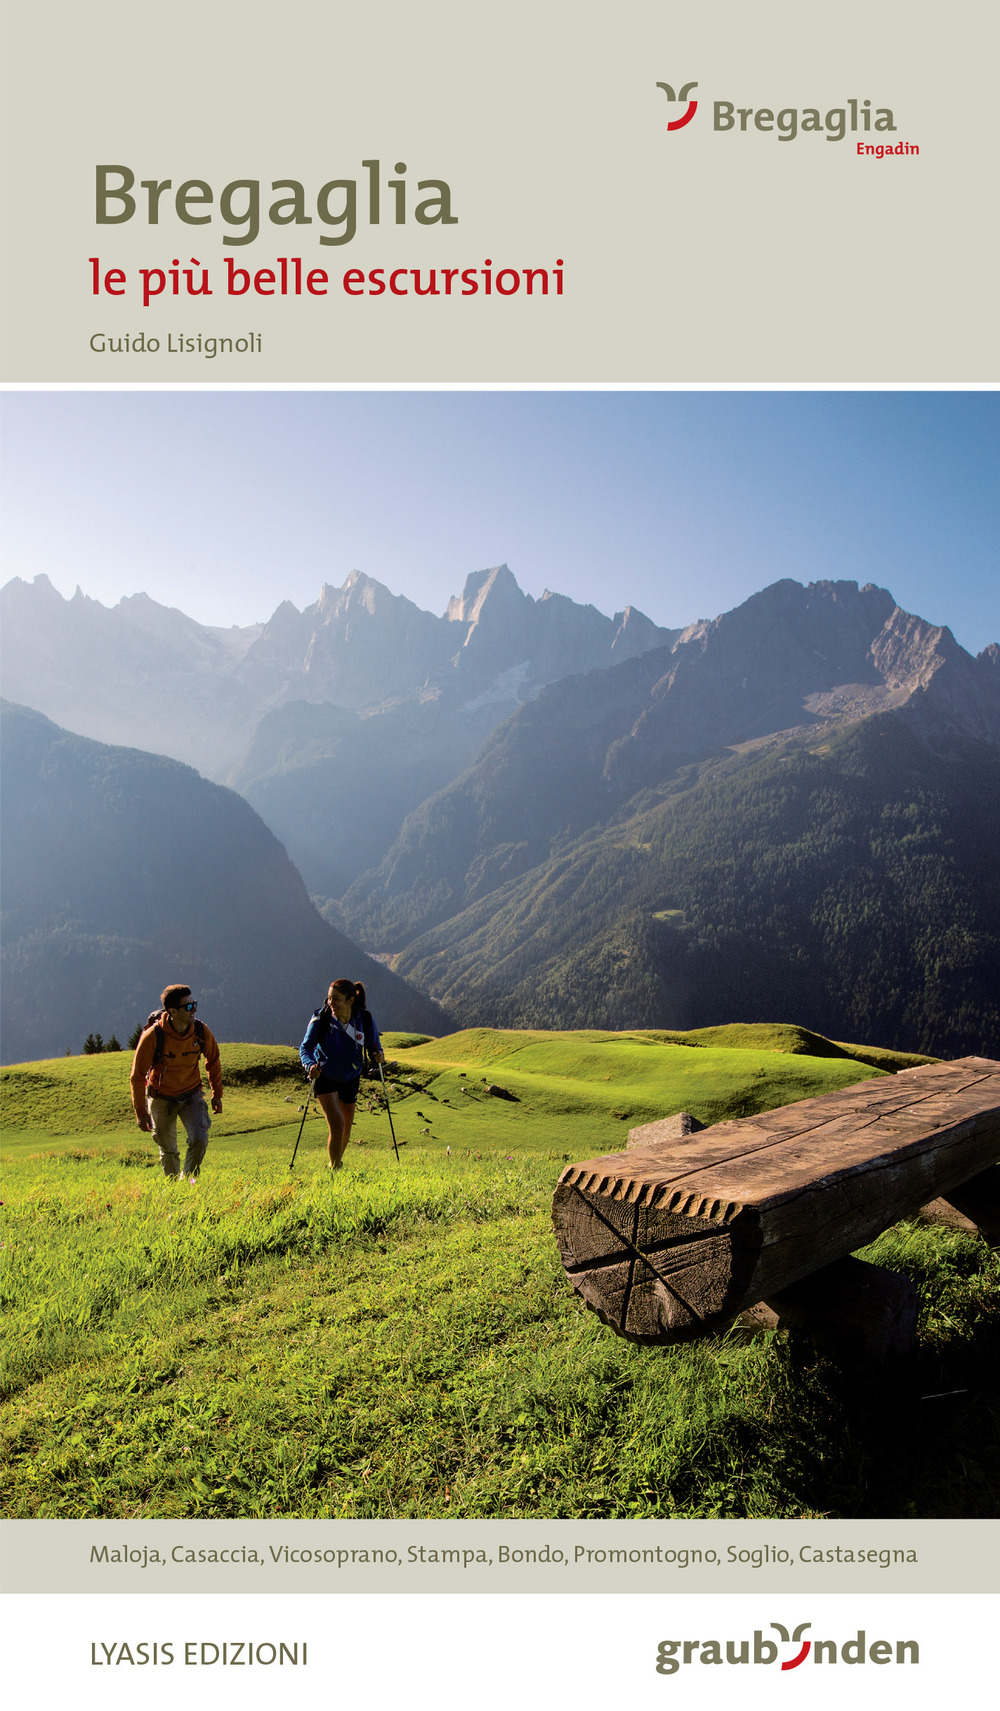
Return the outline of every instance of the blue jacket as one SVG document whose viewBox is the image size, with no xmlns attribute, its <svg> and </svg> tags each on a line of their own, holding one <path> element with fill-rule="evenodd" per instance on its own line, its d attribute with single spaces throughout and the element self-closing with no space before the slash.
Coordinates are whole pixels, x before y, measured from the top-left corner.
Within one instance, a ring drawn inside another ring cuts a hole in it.
<svg viewBox="0 0 1000 1711">
<path fill-rule="evenodd" d="M 363 1068 L 365 1047 L 372 1055 L 381 1051 L 380 1037 L 368 1010 L 353 1015 L 347 1024 L 341 1024 L 324 1005 L 314 1012 L 299 1050 L 300 1059 L 306 1072 L 315 1064 L 319 1066 L 322 1075 L 338 1082 L 347 1081 L 360 1074 Z"/>
</svg>

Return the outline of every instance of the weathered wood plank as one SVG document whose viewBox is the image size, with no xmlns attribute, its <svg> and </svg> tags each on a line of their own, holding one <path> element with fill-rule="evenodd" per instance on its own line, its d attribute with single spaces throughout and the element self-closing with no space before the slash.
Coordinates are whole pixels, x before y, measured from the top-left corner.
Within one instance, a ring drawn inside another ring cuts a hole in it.
<svg viewBox="0 0 1000 1711">
<path fill-rule="evenodd" d="M 588 1305 L 621 1334 L 643 1342 L 676 1342 L 719 1328 L 755 1302 L 781 1294 L 800 1279 L 861 1247 L 888 1226 L 939 1196 L 947 1195 L 1000 1160 L 1000 1062 L 972 1058 L 910 1070 L 662 1143 L 569 1165 L 559 1180 L 552 1205 L 555 1230 L 567 1274 Z"/>
</svg>

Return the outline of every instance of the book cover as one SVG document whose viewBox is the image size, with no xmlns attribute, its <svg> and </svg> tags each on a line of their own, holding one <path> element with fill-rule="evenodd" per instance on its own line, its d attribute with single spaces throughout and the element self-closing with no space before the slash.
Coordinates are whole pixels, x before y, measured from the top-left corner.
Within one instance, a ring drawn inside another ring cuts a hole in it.
<svg viewBox="0 0 1000 1711">
<path fill-rule="evenodd" d="M 19 575 L 31 500 L 38 512 L 36 572 L 69 564 L 76 541 L 89 541 L 82 592 L 104 600 L 96 519 L 119 518 L 118 557 L 132 535 L 139 589 L 218 631 L 265 620 L 285 593 L 297 608 L 346 575 L 351 496 L 329 516 L 329 542 L 303 502 L 317 565 L 313 593 L 277 563 L 302 480 L 322 481 L 306 450 L 310 415 L 328 433 L 314 390 L 336 394 L 338 432 L 387 464 L 369 502 L 398 509 L 397 565 L 405 533 L 451 542 L 450 595 L 480 562 L 458 557 L 490 531 L 454 528 L 453 498 L 488 509 L 489 482 L 467 488 L 454 477 L 467 396 L 470 444 L 492 444 L 502 487 L 505 435 L 532 447 L 543 475 L 554 444 L 593 454 L 591 477 L 664 527 L 642 467 L 643 406 L 654 438 L 669 400 L 671 480 L 696 486 L 706 519 L 712 496 L 684 443 L 684 411 L 703 460 L 741 428 L 715 502 L 747 524 L 754 435 L 786 463 L 796 529 L 779 527 L 781 481 L 761 465 L 770 511 L 755 577 L 689 586 L 676 542 L 666 548 L 674 597 L 665 601 L 651 545 L 634 584 L 614 552 L 581 554 L 553 590 L 608 616 L 632 601 L 665 630 L 723 611 L 794 571 L 789 540 L 829 513 L 816 448 L 827 440 L 835 480 L 854 497 L 867 489 L 856 466 L 845 481 L 837 423 L 865 421 L 852 444 L 894 502 L 876 526 L 924 515 L 940 445 L 940 551 L 903 605 L 976 654 L 997 635 L 986 472 L 995 454 L 996 228 L 988 213 L 995 150 L 989 82 L 997 22 L 980 0 L 952 7 L 764 4 L 509 5 L 500 14 L 445 2 L 360 10 L 299 0 L 277 13 L 182 0 L 165 15 L 107 0 L 39 10 L 7 4 L 1 349 Z M 388 1704 L 400 1695 L 540 1705 L 565 1688 L 728 1695 L 734 1667 L 761 1697 L 784 1671 L 874 1699 L 891 1687 L 919 1703 L 984 1677 L 995 1594 L 996 1519 L 933 1515 L 753 1515 L 666 1519 L 655 1491 L 609 1519 L 599 1500 L 567 1520 L 532 1517 L 527 1496 L 485 1519 L 302 1519 L 276 1502 L 258 1521 L 205 1519 L 212 1503 L 195 1486 L 186 1505 L 110 1520 L 100 1492 L 73 1517 L 7 1520 L 3 1604 L 18 1688 L 96 1702 L 145 1689 L 323 1702 L 340 1687 Z M 227 616 L 242 579 L 225 534 L 233 495 L 250 481 L 275 532 L 276 597 L 268 611 Z M 214 554 L 202 535 L 163 572 L 173 593 L 146 586 L 139 559 L 160 552 L 186 513 L 217 530 Z M 520 448 L 509 472 L 530 523 L 568 528 L 570 500 L 529 488 Z M 424 610 L 444 605 L 428 554 L 421 581 L 371 573 Z M 798 580 L 850 578 L 879 552 L 865 541 L 849 563 L 802 559 Z M 942 519 L 971 531 L 959 577 Z M 481 561 L 507 556 L 536 600 L 537 585 L 504 538 Z M 413 438 L 441 446 L 437 480 L 425 455 L 412 479 Z M 428 406 L 443 390 L 453 416 L 442 439 Z M 846 553 L 851 527 L 841 512 L 829 532 Z M 811 445 L 807 497 L 795 423 Z M 98 495 L 86 522 L 80 468 Z M 491 530 L 510 529 L 510 506 L 497 506 Z M 50 1441 L 66 1437 L 56 1402 Z"/>
</svg>

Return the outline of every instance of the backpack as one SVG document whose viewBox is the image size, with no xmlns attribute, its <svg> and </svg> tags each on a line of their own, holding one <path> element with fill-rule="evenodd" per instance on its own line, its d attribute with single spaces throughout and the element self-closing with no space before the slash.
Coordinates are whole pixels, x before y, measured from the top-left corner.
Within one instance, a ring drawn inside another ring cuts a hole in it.
<svg viewBox="0 0 1000 1711">
<path fill-rule="evenodd" d="M 374 1049 L 372 1044 L 374 1025 L 370 1010 L 364 1009 L 359 1016 L 364 1039 L 363 1053 L 364 1065 L 362 1073 L 370 1075 L 376 1073 L 374 1066 Z M 324 1042 L 333 1022 L 333 1013 L 324 1006 L 321 1027 L 317 1037 L 317 1043 Z"/>
<path fill-rule="evenodd" d="M 151 1069 L 155 1067 L 163 1058 L 163 1030 L 160 1022 L 164 1013 L 161 1009 L 150 1013 L 144 1026 L 143 1032 L 154 1026 L 155 1032 L 154 1052 Z M 196 1040 L 202 1053 L 205 1053 L 205 1025 L 195 1017 L 193 1022 Z"/>
</svg>

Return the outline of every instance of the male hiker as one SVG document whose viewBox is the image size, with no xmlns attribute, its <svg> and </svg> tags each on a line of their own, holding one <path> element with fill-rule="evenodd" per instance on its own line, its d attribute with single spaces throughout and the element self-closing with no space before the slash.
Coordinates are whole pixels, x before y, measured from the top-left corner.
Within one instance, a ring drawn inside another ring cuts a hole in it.
<svg viewBox="0 0 1000 1711">
<path fill-rule="evenodd" d="M 130 1078 L 132 1103 L 140 1131 L 153 1133 L 159 1148 L 161 1165 L 165 1175 L 176 1179 L 181 1173 L 177 1139 L 177 1117 L 181 1119 L 188 1139 L 182 1176 L 194 1182 L 206 1152 L 210 1122 L 201 1082 L 199 1059 L 203 1054 L 212 1089 L 211 1110 L 217 1114 L 222 1112 L 222 1084 L 219 1048 L 208 1026 L 194 1019 L 197 1008 L 188 986 L 178 984 L 167 987 L 162 994 L 163 1013 L 151 1018 L 135 1049 Z"/>
</svg>

